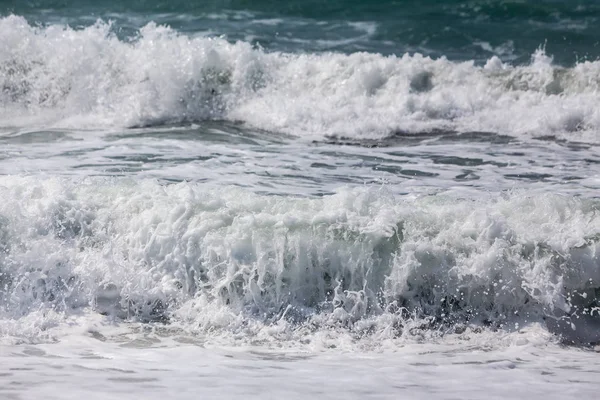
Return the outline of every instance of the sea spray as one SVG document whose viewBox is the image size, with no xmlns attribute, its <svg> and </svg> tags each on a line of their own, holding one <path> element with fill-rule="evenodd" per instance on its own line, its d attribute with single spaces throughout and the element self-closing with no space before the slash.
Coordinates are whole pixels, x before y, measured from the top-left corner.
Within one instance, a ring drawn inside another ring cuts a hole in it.
<svg viewBox="0 0 600 400">
<path fill-rule="evenodd" d="M 433 59 L 419 54 L 395 56 L 361 53 L 347 55 L 334 53 L 292 54 L 265 51 L 244 42 L 230 43 L 223 39 L 185 36 L 167 27 L 150 23 L 141 29 L 135 40 L 118 39 L 104 21 L 79 30 L 60 25 L 37 27 L 29 25 L 23 17 L 10 16 L 0 19 L 0 89 L 2 125 L 23 127 L 40 125 L 67 128 L 135 127 L 217 120 L 241 122 L 258 129 L 318 140 L 326 138 L 379 139 L 397 135 L 436 131 L 480 131 L 522 137 L 554 136 L 568 140 L 597 143 L 600 115 L 597 111 L 600 63 L 586 61 L 569 68 L 554 66 L 550 57 L 540 50 L 533 54 L 530 65 L 510 66 L 493 57 L 483 67 L 470 62 L 451 62 L 444 58 Z"/>
<path fill-rule="evenodd" d="M 384 332 L 390 336 L 409 335 L 408 327 L 445 332 L 467 324 L 502 329 L 542 322 L 545 317 L 556 316 L 576 325 L 578 317 L 597 318 L 597 289 L 600 278 L 598 253 L 600 225 L 597 201 L 550 195 L 513 194 L 501 200 L 461 200 L 439 197 L 406 200 L 395 197 L 383 189 L 354 189 L 315 199 L 257 195 L 240 189 L 206 189 L 202 184 L 184 183 L 166 186 L 153 181 L 90 178 L 83 180 L 0 177 L 2 266 L 0 291 L 4 329 L 15 321 L 41 312 L 38 318 L 65 318 L 82 313 L 100 314 L 126 321 L 167 323 L 210 332 L 259 332 L 284 323 L 289 332 L 343 329 L 360 336 Z"/>
</svg>

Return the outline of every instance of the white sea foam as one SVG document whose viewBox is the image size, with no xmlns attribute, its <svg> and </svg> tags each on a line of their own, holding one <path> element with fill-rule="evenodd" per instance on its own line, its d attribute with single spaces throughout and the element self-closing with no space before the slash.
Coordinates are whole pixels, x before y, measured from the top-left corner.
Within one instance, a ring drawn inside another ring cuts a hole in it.
<svg viewBox="0 0 600 400">
<path fill-rule="evenodd" d="M 417 54 L 386 57 L 375 54 L 297 54 L 269 53 L 242 42 L 232 44 L 222 39 L 190 37 L 151 23 L 140 30 L 139 38 L 130 42 L 118 40 L 111 32 L 110 25 L 102 22 L 80 30 L 54 25 L 43 28 L 30 26 L 22 17 L 11 16 L 0 19 L 0 116 L 3 126 L 45 126 L 87 128 L 148 125 L 219 119 L 243 122 L 257 128 L 313 139 L 329 136 L 359 139 L 387 137 L 397 132 L 409 133 L 436 130 L 481 131 L 524 137 L 553 135 L 570 140 L 598 142 L 600 123 L 599 62 L 582 62 L 571 68 L 554 66 L 550 57 L 538 50 L 528 66 L 510 66 L 494 56 L 483 68 L 471 62 L 454 63 L 443 58 L 435 60 Z"/>
<path fill-rule="evenodd" d="M 438 345 L 430 343 L 397 347 L 391 352 L 305 352 L 298 349 L 284 350 L 256 346 L 218 349 L 177 342 L 139 339 L 118 344 L 75 336 L 62 343 L 32 346 L 20 345 L 0 354 L 5 373 L 0 374 L 1 393 L 21 399 L 104 399 L 108 397 L 123 399 L 159 399 L 176 397 L 180 399 L 223 398 L 264 399 L 266 390 L 269 396 L 284 396 L 290 399 L 304 399 L 309 396 L 325 399 L 433 399 L 461 398 L 471 400 L 485 398 L 497 400 L 508 398 L 549 399 L 562 400 L 567 393 L 576 398 L 595 398 L 598 390 L 597 374 L 600 363 L 597 353 L 562 347 L 527 343 L 524 339 L 525 334 L 516 334 L 515 345 L 503 347 L 479 346 L 472 341 Z"/>
<path fill-rule="evenodd" d="M 152 181 L 86 179 L 80 180 L 1 177 L 0 182 L 0 299 L 0 334 L 20 340 L 41 340 L 83 315 L 107 315 L 109 319 L 146 322 L 159 321 L 204 334 L 223 335 L 239 340 L 345 341 L 363 337 L 386 339 L 437 336 L 450 332 L 474 332 L 483 327 L 512 331 L 550 318 L 549 327 L 575 341 L 597 340 L 597 303 L 600 274 L 600 220 L 597 201 L 549 195 L 514 194 L 499 200 L 456 200 L 448 198 L 397 199 L 383 189 L 355 189 L 316 199 L 256 195 L 239 189 L 209 189 L 199 184 L 185 183 L 165 186 Z"/>
</svg>

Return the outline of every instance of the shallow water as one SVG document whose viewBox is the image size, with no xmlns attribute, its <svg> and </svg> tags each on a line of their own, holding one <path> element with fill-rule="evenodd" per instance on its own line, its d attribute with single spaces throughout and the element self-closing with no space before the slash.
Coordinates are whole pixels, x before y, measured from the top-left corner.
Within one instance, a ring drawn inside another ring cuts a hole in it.
<svg viewBox="0 0 600 400">
<path fill-rule="evenodd" d="M 38 398 L 61 399 L 86 397 L 92 399 L 116 396 L 123 399 L 170 397 L 176 393 L 178 398 L 217 397 L 274 398 L 281 396 L 300 398 L 310 395 L 326 398 L 388 399 L 404 396 L 427 399 L 478 399 L 484 396 L 495 399 L 522 397 L 558 399 L 568 395 L 580 398 L 593 398 L 597 390 L 598 355 L 594 352 L 546 346 L 540 348 L 524 344 L 501 349 L 492 349 L 469 345 L 420 345 L 398 348 L 392 353 L 311 353 L 265 349 L 246 350 L 183 345 L 137 349 L 105 343 L 99 345 L 87 340 L 78 340 L 66 348 L 54 345 L 13 347 L 2 356 L 3 366 L 0 373 L 1 395 L 8 399 Z"/>
</svg>

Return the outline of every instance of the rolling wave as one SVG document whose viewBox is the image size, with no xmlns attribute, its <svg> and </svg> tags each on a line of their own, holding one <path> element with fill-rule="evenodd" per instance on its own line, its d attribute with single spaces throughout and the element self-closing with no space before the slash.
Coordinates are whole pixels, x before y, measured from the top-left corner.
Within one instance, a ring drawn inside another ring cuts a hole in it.
<svg viewBox="0 0 600 400">
<path fill-rule="evenodd" d="M 71 317 L 87 312 L 129 321 L 169 323 L 203 332 L 242 332 L 249 338 L 273 335 L 296 339 L 335 329 L 360 337 L 409 337 L 428 331 L 440 334 L 485 328 L 512 330 L 546 320 L 548 329 L 576 342 L 598 341 L 600 283 L 600 218 L 598 201 L 551 195 L 512 194 L 498 200 L 460 200 L 438 197 L 411 200 L 397 199 L 383 189 L 355 189 L 316 199 L 256 195 L 239 189 L 208 190 L 200 184 L 186 183 L 164 186 L 150 180 L 96 179 L 79 180 L 1 177 L 0 188 L 0 332 L 4 335 L 40 337 L 49 327 L 66 324 Z M 28 325 L 15 328 L 15 321 Z"/>
<path fill-rule="evenodd" d="M 118 39 L 111 31 L 110 24 L 99 21 L 95 25 L 79 30 L 60 25 L 41 27 L 30 26 L 22 17 L 11 16 L 0 19 L 0 113 L 3 128 L 39 126 L 84 129 L 149 126 L 220 120 L 239 122 L 260 129 L 313 140 L 328 138 L 381 139 L 395 135 L 438 131 L 485 132 L 521 137 L 556 137 L 561 139 L 597 143 L 600 125 L 599 62 L 581 62 L 571 68 L 554 66 L 550 57 L 540 50 L 534 54 L 529 65 L 512 67 L 493 56 L 483 67 L 471 62 L 451 62 L 444 58 L 432 59 L 418 54 L 386 57 L 371 53 L 339 54 L 295 54 L 268 52 L 244 42 L 230 43 L 222 39 L 186 36 L 166 27 L 151 23 L 142 28 L 135 40 Z"/>
</svg>

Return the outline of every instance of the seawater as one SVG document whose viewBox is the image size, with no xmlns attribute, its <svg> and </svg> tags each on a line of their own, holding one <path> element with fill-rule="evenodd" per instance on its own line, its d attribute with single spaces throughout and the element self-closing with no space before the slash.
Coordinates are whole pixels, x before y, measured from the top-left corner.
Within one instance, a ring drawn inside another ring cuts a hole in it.
<svg viewBox="0 0 600 400">
<path fill-rule="evenodd" d="M 315 2 L 163 1 L 63 1 L 0 2 L 0 358 L 0 398 L 57 398 L 222 397 L 317 396 L 325 398 L 477 398 L 595 396 L 599 359 L 593 347 L 600 341 L 600 155 L 598 30 L 599 6 L 593 1 Z"/>
</svg>

